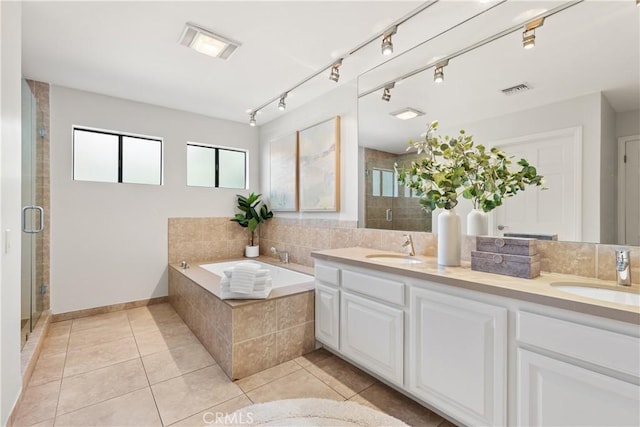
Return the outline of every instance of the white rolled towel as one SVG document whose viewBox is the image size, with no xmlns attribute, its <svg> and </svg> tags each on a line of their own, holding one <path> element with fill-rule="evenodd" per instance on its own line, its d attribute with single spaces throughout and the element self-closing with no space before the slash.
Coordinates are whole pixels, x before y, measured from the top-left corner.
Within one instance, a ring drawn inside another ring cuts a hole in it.
<svg viewBox="0 0 640 427">
<path fill-rule="evenodd" d="M 243 294 L 248 294 L 253 292 L 256 277 L 256 273 L 260 270 L 260 265 L 255 263 L 245 262 L 241 262 L 234 266 L 229 288 L 231 292 Z"/>
</svg>

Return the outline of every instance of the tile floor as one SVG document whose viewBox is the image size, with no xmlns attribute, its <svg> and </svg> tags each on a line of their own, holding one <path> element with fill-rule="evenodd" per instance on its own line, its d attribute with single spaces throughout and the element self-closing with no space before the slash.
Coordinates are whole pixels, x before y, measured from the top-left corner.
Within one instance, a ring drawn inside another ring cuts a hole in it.
<svg viewBox="0 0 640 427">
<path fill-rule="evenodd" d="M 231 412 L 253 403 L 292 398 L 313 397 L 354 401 L 390 414 L 413 426 L 453 427 L 447 421 L 398 393 L 346 362 L 322 349 L 232 383 L 169 304 L 161 304 L 51 324 L 43 349 L 16 415 L 15 426 L 206 426 L 202 416 L 207 412 Z"/>
</svg>

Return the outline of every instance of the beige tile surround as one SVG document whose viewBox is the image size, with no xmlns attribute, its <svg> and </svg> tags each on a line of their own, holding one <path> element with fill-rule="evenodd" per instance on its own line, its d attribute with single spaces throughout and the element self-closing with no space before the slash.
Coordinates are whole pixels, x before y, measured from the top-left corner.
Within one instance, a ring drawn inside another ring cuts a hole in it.
<svg viewBox="0 0 640 427">
<path fill-rule="evenodd" d="M 388 251 L 398 252 L 402 251 L 403 236 L 406 232 L 398 231 L 355 228 L 355 221 L 333 221 L 275 218 L 262 226 L 260 240 L 261 254 L 269 255 L 268 249 L 273 246 L 290 252 L 291 262 L 313 267 L 313 261 L 310 255 L 312 251 L 357 246 Z M 618 245 L 566 242 L 538 241 L 538 247 L 541 255 L 542 271 L 552 273 L 571 274 L 579 276 L 609 280 L 615 280 L 615 259 L 614 252 Z M 437 235 L 432 233 L 412 232 L 416 253 L 420 255 L 435 257 L 437 253 Z M 640 247 L 631 247 L 632 281 L 640 284 Z M 462 260 L 470 261 L 470 252 L 475 249 L 475 238 L 464 236 L 462 244 Z"/>
<path fill-rule="evenodd" d="M 169 268 L 169 302 L 230 378 L 234 379 L 243 378 L 285 362 L 313 350 L 315 346 L 314 321 L 314 295 L 312 290 L 278 298 L 255 302 L 250 304 L 233 306 L 226 303 L 175 269 Z"/>
</svg>

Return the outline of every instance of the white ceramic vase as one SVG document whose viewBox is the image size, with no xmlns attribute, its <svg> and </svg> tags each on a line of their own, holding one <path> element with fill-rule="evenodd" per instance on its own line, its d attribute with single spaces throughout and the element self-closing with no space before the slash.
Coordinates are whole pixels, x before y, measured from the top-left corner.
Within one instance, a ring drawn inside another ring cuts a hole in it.
<svg viewBox="0 0 640 427">
<path fill-rule="evenodd" d="M 467 215 L 467 235 L 474 236 L 483 236 L 488 235 L 488 214 L 479 209 L 474 209 Z"/>
<path fill-rule="evenodd" d="M 259 246 L 252 246 L 249 245 L 245 246 L 245 257 L 250 258 L 254 258 L 259 256 Z"/>
<path fill-rule="evenodd" d="M 444 266 L 459 266 L 461 255 L 461 224 L 459 215 L 452 209 L 443 211 L 438 217 L 438 264 Z"/>
</svg>

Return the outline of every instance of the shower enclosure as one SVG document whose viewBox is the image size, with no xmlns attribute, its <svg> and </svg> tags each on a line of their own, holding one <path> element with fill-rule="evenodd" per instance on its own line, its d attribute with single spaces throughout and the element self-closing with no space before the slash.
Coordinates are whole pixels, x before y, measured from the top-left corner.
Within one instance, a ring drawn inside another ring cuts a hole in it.
<svg viewBox="0 0 640 427">
<path fill-rule="evenodd" d="M 48 190 L 48 185 L 44 185 L 46 163 L 44 159 L 44 139 L 46 132 L 44 121 L 45 115 L 34 94 L 33 89 L 27 81 L 23 79 L 22 84 L 22 221 L 21 284 L 21 347 L 25 344 L 28 339 L 45 307 L 43 295 L 46 291 L 46 285 L 44 279 L 44 239 L 45 211 L 43 207 L 45 194 Z"/>
</svg>

